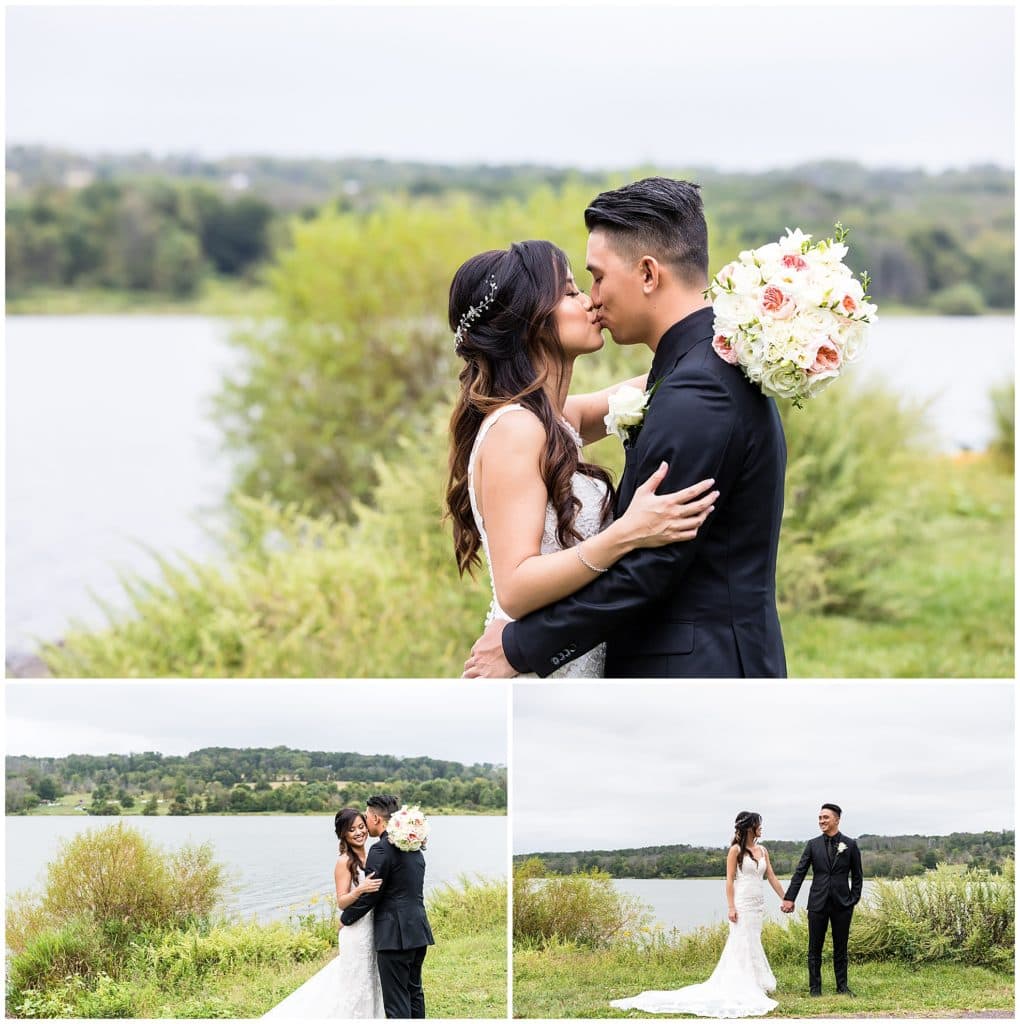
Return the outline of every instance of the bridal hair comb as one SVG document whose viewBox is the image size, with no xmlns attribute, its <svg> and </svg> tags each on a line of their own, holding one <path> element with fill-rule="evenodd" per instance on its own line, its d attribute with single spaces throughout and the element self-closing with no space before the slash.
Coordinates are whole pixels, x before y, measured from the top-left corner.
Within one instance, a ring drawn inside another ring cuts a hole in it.
<svg viewBox="0 0 1020 1024">
<path fill-rule="evenodd" d="M 455 347 L 459 348 L 464 339 L 467 328 L 471 326 L 493 302 L 498 289 L 496 280 L 494 276 L 489 278 L 489 289 L 487 294 L 478 305 L 471 305 L 461 318 L 455 333 Z"/>
</svg>

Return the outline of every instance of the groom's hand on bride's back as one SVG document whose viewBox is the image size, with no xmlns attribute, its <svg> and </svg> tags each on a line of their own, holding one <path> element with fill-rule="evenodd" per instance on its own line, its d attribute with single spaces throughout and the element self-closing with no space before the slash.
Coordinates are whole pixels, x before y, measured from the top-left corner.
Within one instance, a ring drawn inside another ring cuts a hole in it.
<svg viewBox="0 0 1020 1024">
<path fill-rule="evenodd" d="M 519 674 L 506 659 L 502 645 L 502 634 L 507 622 L 503 620 L 494 620 L 472 647 L 471 654 L 465 663 L 464 678 L 509 678 Z"/>
</svg>

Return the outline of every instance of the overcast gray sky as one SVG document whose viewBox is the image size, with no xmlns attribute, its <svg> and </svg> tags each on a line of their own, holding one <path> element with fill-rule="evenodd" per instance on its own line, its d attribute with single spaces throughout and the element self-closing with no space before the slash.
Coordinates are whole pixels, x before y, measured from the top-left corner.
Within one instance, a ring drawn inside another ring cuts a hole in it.
<svg viewBox="0 0 1020 1024">
<path fill-rule="evenodd" d="M 1013 11 L 1011 6 L 805 7 L 502 7 L 201 6 L 7 7 L 7 142 L 42 143 L 86 150 L 189 151 L 211 156 L 256 152 L 288 156 L 373 156 L 437 161 L 540 162 L 587 167 L 633 167 L 641 163 L 754 170 L 821 158 L 850 158 L 869 164 L 940 168 L 990 161 L 1013 166 Z"/>
<path fill-rule="evenodd" d="M 761 682 L 518 686 L 514 701 L 513 827 L 515 852 L 624 848 L 677 843 L 724 846 L 732 834 L 731 824 L 739 810 L 756 810 L 764 816 L 765 838 L 800 840 L 816 834 L 816 814 L 822 802 L 835 802 L 843 807 L 842 828 L 849 834 L 934 834 L 1013 828 L 1013 683 L 821 682 L 770 685 Z"/>
<path fill-rule="evenodd" d="M 6 684 L 7 753 L 40 756 L 61 756 L 73 753 L 97 754 L 154 751 L 180 755 L 207 746 L 248 747 L 285 745 L 293 748 L 427 757 L 470 763 L 506 764 L 507 683 L 491 682 L 480 687 L 454 682 L 356 680 L 324 683 L 203 682 L 55 683 L 38 681 Z"/>
</svg>

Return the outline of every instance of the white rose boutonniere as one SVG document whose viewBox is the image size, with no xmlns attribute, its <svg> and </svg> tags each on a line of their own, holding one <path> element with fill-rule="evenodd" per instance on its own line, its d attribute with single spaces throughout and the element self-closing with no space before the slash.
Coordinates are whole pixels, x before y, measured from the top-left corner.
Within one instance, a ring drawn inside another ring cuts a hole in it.
<svg viewBox="0 0 1020 1024">
<path fill-rule="evenodd" d="M 609 412 L 604 418 L 607 435 L 614 434 L 628 447 L 635 440 L 643 422 L 648 404 L 659 382 L 657 382 L 648 391 L 642 391 L 630 385 L 623 385 L 609 396 L 608 405 Z"/>
<path fill-rule="evenodd" d="M 844 842 L 840 842 L 837 846 L 837 854 L 841 853 L 846 851 L 848 847 Z"/>
</svg>

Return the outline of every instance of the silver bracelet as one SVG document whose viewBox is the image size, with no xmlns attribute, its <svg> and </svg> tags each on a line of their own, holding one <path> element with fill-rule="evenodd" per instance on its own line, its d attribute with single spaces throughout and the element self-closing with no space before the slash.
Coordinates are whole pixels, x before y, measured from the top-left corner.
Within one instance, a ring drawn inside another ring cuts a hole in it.
<svg viewBox="0 0 1020 1024">
<path fill-rule="evenodd" d="M 585 567 L 594 572 L 600 574 L 609 571 L 605 568 L 599 568 L 588 561 L 581 552 L 581 546 L 579 543 L 574 549 L 577 556 L 580 561 Z"/>
</svg>

